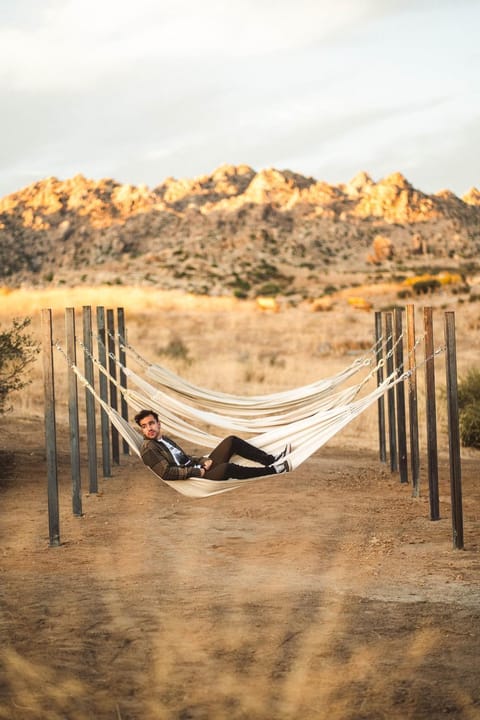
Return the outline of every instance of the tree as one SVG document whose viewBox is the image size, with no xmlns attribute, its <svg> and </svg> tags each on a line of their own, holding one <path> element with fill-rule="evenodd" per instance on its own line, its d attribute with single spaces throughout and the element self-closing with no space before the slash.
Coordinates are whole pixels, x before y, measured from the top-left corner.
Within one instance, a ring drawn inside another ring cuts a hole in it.
<svg viewBox="0 0 480 720">
<path fill-rule="evenodd" d="M 39 345 L 26 330 L 32 319 L 27 317 L 22 320 L 14 319 L 11 327 L 0 332 L 0 414 L 7 411 L 6 402 L 8 394 L 14 391 L 19 390 L 28 385 L 30 381 L 25 374 L 26 368 L 34 361 L 39 349 Z"/>
</svg>

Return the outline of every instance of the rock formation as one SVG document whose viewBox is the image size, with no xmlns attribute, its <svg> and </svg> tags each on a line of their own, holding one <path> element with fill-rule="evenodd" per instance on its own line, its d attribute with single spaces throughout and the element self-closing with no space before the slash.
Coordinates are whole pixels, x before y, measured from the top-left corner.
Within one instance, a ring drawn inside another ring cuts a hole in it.
<svg viewBox="0 0 480 720">
<path fill-rule="evenodd" d="M 111 179 L 93 181 L 79 175 L 64 181 L 48 177 L 0 200 L 0 283 L 5 285 L 58 283 L 67 284 L 116 282 L 157 285 L 161 289 L 177 288 L 204 294 L 235 294 L 241 297 L 278 294 L 318 297 L 328 282 L 328 273 L 335 268 L 369 271 L 370 263 L 414 262 L 416 258 L 428 263 L 451 261 L 457 265 L 476 261 L 480 248 L 480 192 L 473 187 L 463 199 L 446 190 L 430 196 L 416 189 L 398 172 L 376 182 L 364 171 L 345 184 L 332 185 L 289 171 L 267 169 L 257 172 L 247 165 L 224 165 L 209 175 L 188 179 L 168 178 L 155 188 L 120 184 Z"/>
</svg>

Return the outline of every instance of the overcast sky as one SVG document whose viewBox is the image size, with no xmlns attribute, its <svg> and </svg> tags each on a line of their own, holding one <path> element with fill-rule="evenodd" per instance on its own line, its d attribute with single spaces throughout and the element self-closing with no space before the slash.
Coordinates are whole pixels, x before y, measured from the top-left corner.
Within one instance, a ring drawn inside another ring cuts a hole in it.
<svg viewBox="0 0 480 720">
<path fill-rule="evenodd" d="M 346 182 L 363 169 L 376 181 L 398 170 L 419 189 L 431 193 L 447 187 L 460 196 L 473 186 L 480 187 L 480 0 L 221 0 L 1 0 L 0 59 L 1 112 L 0 197 L 50 175 L 64 180 L 79 173 L 96 180 L 109 176 L 122 183 L 157 185 L 170 176 L 178 178 L 209 174 L 220 165 L 245 163 L 257 170 L 265 168 L 287 169 L 333 183 Z"/>
</svg>

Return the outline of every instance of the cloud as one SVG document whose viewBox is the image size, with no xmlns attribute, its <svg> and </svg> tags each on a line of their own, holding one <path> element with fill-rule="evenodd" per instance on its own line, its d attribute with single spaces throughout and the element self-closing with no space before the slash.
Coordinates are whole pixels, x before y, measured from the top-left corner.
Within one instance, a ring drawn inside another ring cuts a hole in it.
<svg viewBox="0 0 480 720">
<path fill-rule="evenodd" d="M 134 3 L 109 0 L 18 0 L 8 4 L 0 29 L 0 90 L 6 99 L 0 118 L 0 129 L 5 140 L 0 151 L 0 193 L 14 191 L 21 184 L 49 175 L 67 177 L 80 172 L 91 177 L 109 176 L 124 182 L 160 183 L 166 175 L 184 176 L 207 173 L 222 163 L 247 163 L 256 168 L 279 166 L 337 181 L 364 169 L 374 175 L 388 167 L 402 171 L 405 165 L 423 173 L 423 163 L 437 168 L 429 137 L 452 149 L 468 118 L 479 116 L 477 30 L 480 6 L 472 0 L 338 0 L 333 4 L 324 0 L 244 0 L 232 4 L 213 0 L 138 0 Z M 468 166 L 468 153 L 462 154 L 463 162 Z"/>
<path fill-rule="evenodd" d="M 111 0 L 71 0 L 67 1 L 52 0 L 41 4 L 21 3 L 21 10 L 0 29 L 0 65 L 4 68 L 3 76 L 13 88 L 42 90 L 82 88 L 104 76 L 120 73 L 135 63 L 142 72 L 142 63 L 165 63 L 165 70 L 171 72 L 177 62 L 215 57 L 219 63 L 223 59 L 257 57 L 301 48 L 325 41 L 370 16 L 375 3 L 364 0 L 338 0 L 334 5 L 316 0 L 299 0 L 294 4 L 286 0 L 243 0 L 234 4 L 210 0 L 199 3 L 193 0 L 138 0 L 134 3 Z M 24 24 L 23 19 L 32 9 L 37 22 Z"/>
</svg>

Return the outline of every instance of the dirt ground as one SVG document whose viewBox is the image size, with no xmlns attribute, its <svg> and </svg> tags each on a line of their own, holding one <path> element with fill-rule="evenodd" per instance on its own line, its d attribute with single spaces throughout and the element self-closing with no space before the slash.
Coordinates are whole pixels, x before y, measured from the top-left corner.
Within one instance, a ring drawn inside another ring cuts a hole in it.
<svg viewBox="0 0 480 720">
<path fill-rule="evenodd" d="M 199 500 L 186 498 L 156 479 L 136 458 L 124 456 L 109 478 L 100 478 L 98 495 L 82 491 L 83 518 L 72 516 L 68 447 L 59 447 L 61 546 L 49 547 L 43 425 L 29 420 L 22 427 L 22 451 L 11 414 L 0 421 L 1 455 L 0 718 L 11 720 L 102 720 L 311 719 L 374 720 L 447 718 L 473 720 L 480 717 L 480 674 L 478 658 L 480 643 L 480 488 L 476 455 L 462 461 L 465 550 L 453 550 L 450 505 L 448 457 L 440 457 L 441 520 L 431 522 L 424 468 L 420 499 L 370 450 L 326 446 L 291 474 L 260 480 L 231 493 Z"/>
</svg>

